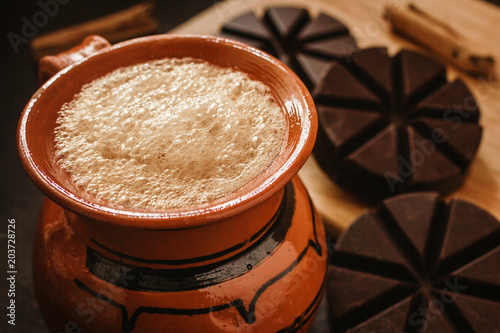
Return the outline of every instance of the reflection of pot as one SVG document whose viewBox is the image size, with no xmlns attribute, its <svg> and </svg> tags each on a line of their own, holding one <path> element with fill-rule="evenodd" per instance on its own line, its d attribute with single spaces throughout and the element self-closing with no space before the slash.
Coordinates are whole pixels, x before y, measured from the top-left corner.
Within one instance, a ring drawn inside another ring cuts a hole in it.
<svg viewBox="0 0 500 333">
<path fill-rule="evenodd" d="M 34 244 L 34 280 L 36 297 L 48 326 L 52 332 L 130 332 L 210 332 L 214 331 L 247 332 L 306 331 L 311 323 L 321 298 L 326 270 L 326 254 L 324 230 L 303 186 L 295 175 L 312 150 L 317 126 L 315 107 L 307 90 L 295 75 L 277 60 L 258 50 L 242 44 L 215 37 L 163 35 L 141 38 L 109 46 L 54 75 L 32 98 L 22 114 L 18 130 L 19 153 L 29 176 L 47 196 L 41 211 Z M 159 58 L 186 56 L 198 57 L 225 67 L 234 67 L 267 84 L 286 114 L 287 126 L 284 142 L 278 157 L 261 175 L 236 192 L 207 204 L 189 208 L 161 211 L 125 208 L 98 200 L 77 187 L 55 161 L 54 148 L 54 128 L 58 110 L 78 92 L 82 85 L 117 68 Z M 72 52 L 62 56 L 43 59 L 41 70 L 48 77 L 75 57 Z M 95 51 L 92 45 L 102 45 L 103 40 L 96 37 L 85 40 L 78 53 Z"/>
</svg>

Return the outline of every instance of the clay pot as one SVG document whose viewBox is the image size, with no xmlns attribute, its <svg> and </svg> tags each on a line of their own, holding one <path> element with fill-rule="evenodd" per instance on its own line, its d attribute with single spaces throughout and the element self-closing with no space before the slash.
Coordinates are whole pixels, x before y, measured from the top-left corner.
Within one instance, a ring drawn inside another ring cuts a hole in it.
<svg viewBox="0 0 500 333">
<path fill-rule="evenodd" d="M 111 46 L 97 36 L 87 39 L 83 46 L 57 57 L 45 58 L 40 67 L 45 79 L 75 60 L 79 60 L 53 76 L 32 97 L 22 114 L 18 129 L 19 154 L 27 173 L 47 197 L 41 210 L 34 243 L 34 284 L 36 297 L 47 325 L 52 332 L 284 332 L 307 331 L 316 313 L 325 286 L 326 254 L 324 229 L 301 182 L 295 175 L 306 160 L 313 147 L 317 126 L 315 107 L 309 93 L 300 80 L 278 60 L 252 47 L 220 38 L 205 36 L 160 35 L 136 39 Z M 54 129 L 58 110 L 78 92 L 82 85 L 117 68 L 159 58 L 187 56 L 201 58 L 224 67 L 234 67 L 267 84 L 286 115 L 286 135 L 279 155 L 269 168 L 244 187 L 231 194 L 207 204 L 188 208 L 159 211 L 123 207 L 97 199 L 76 186 L 56 161 L 54 150 Z"/>
</svg>

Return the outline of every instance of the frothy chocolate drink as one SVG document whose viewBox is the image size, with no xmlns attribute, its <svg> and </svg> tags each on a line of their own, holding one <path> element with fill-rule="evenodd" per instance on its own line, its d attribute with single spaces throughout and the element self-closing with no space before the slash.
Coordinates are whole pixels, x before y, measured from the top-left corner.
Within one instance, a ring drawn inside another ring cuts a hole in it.
<svg viewBox="0 0 500 333">
<path fill-rule="evenodd" d="M 165 209 L 186 207 L 207 203 L 237 190 L 264 171 L 277 156 L 283 139 L 285 122 L 283 114 L 267 87 L 262 82 L 251 79 L 244 73 L 191 58 L 168 58 L 118 69 L 85 85 L 70 103 L 63 106 L 58 117 L 55 133 L 56 154 L 59 162 L 70 175 L 75 183 L 97 197 L 119 205 L 155 209 Z"/>
</svg>

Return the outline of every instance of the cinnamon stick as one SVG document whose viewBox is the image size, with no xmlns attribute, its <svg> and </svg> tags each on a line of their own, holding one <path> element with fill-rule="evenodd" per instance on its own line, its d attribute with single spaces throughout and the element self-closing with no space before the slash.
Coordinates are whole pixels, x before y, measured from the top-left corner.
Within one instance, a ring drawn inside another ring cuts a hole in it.
<svg viewBox="0 0 500 333">
<path fill-rule="evenodd" d="M 385 17 L 391 23 L 393 31 L 406 36 L 439 55 L 457 67 L 471 74 L 478 75 L 486 75 L 490 74 L 494 71 L 495 59 L 491 53 L 482 49 L 466 38 L 442 20 L 426 12 L 410 2 L 407 6 L 401 9 L 388 6 L 386 8 Z"/>
<path fill-rule="evenodd" d="M 111 43 L 113 43 L 135 37 L 155 32 L 158 30 L 158 22 L 150 15 L 154 6 L 152 2 L 144 2 L 124 10 L 97 19 L 72 26 L 38 36 L 33 39 L 30 44 L 32 55 L 37 61 L 46 55 L 57 54 L 78 45 L 84 37 L 94 34 L 100 35 Z"/>
</svg>

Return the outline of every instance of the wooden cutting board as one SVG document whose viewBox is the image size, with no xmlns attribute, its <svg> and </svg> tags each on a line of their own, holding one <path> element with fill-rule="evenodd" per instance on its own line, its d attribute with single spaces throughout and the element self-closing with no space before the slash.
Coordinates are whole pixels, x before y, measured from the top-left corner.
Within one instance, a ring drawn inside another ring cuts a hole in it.
<svg viewBox="0 0 500 333">
<path fill-rule="evenodd" d="M 217 34 L 225 23 L 233 18 L 251 10 L 261 16 L 265 8 L 278 5 L 287 5 L 308 8 L 312 16 L 322 12 L 338 18 L 348 27 L 360 47 L 385 46 L 392 55 L 402 48 L 410 48 L 425 51 L 392 33 L 388 24 L 382 17 L 386 5 L 401 6 L 406 4 L 406 0 L 315 0 L 311 1 L 287 0 L 228 0 L 221 2 L 216 2 L 212 7 L 173 30 L 172 33 L 209 34 Z M 491 212 L 496 218 L 500 220 L 500 81 L 493 76 L 472 78 L 453 67 L 448 66 L 448 79 L 460 78 L 466 83 L 476 98 L 482 112 L 480 123 L 484 128 L 483 137 L 476 159 L 472 164 L 467 178 L 461 189 L 449 197 L 461 197 L 475 203 Z M 418 0 L 419 7 L 441 18 L 468 39 L 480 44 L 494 55 L 497 61 L 496 77 L 500 77 L 500 35 L 496 27 L 500 19 L 500 8 L 479 0 Z M 326 225 L 329 232 L 336 234 L 347 228 L 358 215 L 370 207 L 365 206 L 330 181 L 311 156 L 299 173 Z"/>
</svg>

